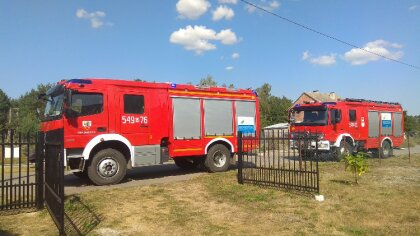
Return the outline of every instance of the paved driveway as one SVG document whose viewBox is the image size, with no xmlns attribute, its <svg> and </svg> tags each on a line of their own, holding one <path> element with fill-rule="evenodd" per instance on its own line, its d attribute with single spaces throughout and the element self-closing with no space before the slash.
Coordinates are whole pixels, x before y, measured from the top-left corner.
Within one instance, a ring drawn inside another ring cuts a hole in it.
<svg viewBox="0 0 420 236">
<path fill-rule="evenodd" d="M 393 151 L 395 156 L 405 155 L 406 153 L 408 156 L 409 151 L 408 148 L 403 148 L 399 149 L 394 149 L 394 151 Z M 412 147 L 410 148 L 410 152 L 411 154 L 415 154 L 420 153 L 420 145 L 416 145 L 418 146 Z"/>
</svg>

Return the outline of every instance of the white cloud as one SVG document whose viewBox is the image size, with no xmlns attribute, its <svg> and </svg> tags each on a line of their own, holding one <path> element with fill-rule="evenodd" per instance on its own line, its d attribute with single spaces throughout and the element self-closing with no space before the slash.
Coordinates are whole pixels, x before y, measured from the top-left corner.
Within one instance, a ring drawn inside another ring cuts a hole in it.
<svg viewBox="0 0 420 236">
<path fill-rule="evenodd" d="M 314 57 L 311 55 L 310 55 L 309 51 L 305 51 L 302 56 L 302 60 L 308 61 L 312 64 L 314 64 L 324 66 L 328 66 L 332 65 L 336 63 L 336 54 L 324 55 L 318 57 Z"/>
<path fill-rule="evenodd" d="M 222 4 L 237 4 L 237 0 L 219 0 L 218 2 Z"/>
<path fill-rule="evenodd" d="M 238 53 L 233 53 L 231 56 L 232 59 L 239 59 L 240 58 L 240 54 Z"/>
<path fill-rule="evenodd" d="M 176 5 L 176 9 L 179 14 L 180 14 L 181 18 L 196 19 L 200 17 L 202 15 L 207 12 L 211 5 L 207 0 L 179 0 Z"/>
<path fill-rule="evenodd" d="M 319 65 L 326 66 L 332 65 L 336 63 L 336 58 L 335 60 L 336 55 L 335 54 L 331 54 L 329 55 L 325 55 L 314 58 L 311 58 L 310 61 L 311 64 L 315 64 Z"/>
<path fill-rule="evenodd" d="M 179 44 L 183 46 L 187 50 L 195 51 L 198 55 L 206 51 L 212 50 L 216 49 L 216 45 L 210 41 L 220 41 L 222 44 L 229 45 L 237 43 L 238 41 L 236 34 L 229 29 L 222 30 L 218 33 L 212 29 L 208 29 L 204 26 L 198 26 L 196 25 L 193 27 L 190 25 L 176 31 L 171 34 L 170 38 L 170 42 L 175 44 Z"/>
<path fill-rule="evenodd" d="M 238 40 L 235 33 L 229 29 L 223 29 L 225 30 L 221 30 L 216 36 L 216 39 L 221 41 L 222 44 L 230 45 L 238 43 Z"/>
<path fill-rule="evenodd" d="M 260 0 L 260 3 L 256 5 L 266 10 L 271 12 L 275 10 L 281 6 L 281 5 L 278 1 L 274 0 L 272 1 Z M 246 4 L 245 9 L 250 13 L 254 13 L 257 8 L 251 5 Z"/>
<path fill-rule="evenodd" d="M 229 71 L 234 69 L 234 67 L 232 66 L 228 66 L 224 68 Z"/>
<path fill-rule="evenodd" d="M 366 50 L 386 57 L 397 60 L 403 57 L 403 52 L 400 50 L 396 50 L 402 48 L 402 44 L 392 43 L 388 42 L 384 40 L 375 40 L 377 41 L 367 42 L 363 48 L 363 50 L 354 48 L 344 54 L 344 59 L 349 62 L 353 65 L 361 65 L 366 64 L 370 62 L 380 60 L 382 57 L 363 51 Z"/>
<path fill-rule="evenodd" d="M 305 51 L 302 56 L 302 60 L 306 60 L 309 59 L 310 55 L 309 56 L 309 51 Z"/>
<path fill-rule="evenodd" d="M 214 12 L 213 10 L 213 15 L 212 19 L 215 21 L 222 20 L 220 19 L 226 18 L 224 19 L 228 20 L 232 19 L 234 15 L 234 11 L 230 8 L 226 6 L 219 6 Z"/>
<path fill-rule="evenodd" d="M 80 19 L 85 19 L 90 21 L 92 29 L 93 28 L 99 28 L 105 25 L 111 25 L 113 24 L 108 22 L 106 23 L 102 20 L 104 19 L 106 15 L 105 12 L 101 11 L 97 11 L 89 13 L 84 9 L 78 9 L 76 12 L 76 17 Z"/>
<path fill-rule="evenodd" d="M 415 10 L 418 8 L 418 5 L 413 5 L 408 8 L 410 11 L 414 11 Z"/>
</svg>

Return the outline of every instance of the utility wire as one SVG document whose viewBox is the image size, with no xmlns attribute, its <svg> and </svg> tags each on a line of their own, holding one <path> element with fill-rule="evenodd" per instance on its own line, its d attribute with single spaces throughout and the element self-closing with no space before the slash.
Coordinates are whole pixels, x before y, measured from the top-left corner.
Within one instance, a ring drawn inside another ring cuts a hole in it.
<svg viewBox="0 0 420 236">
<path fill-rule="evenodd" d="M 246 0 L 239 0 L 243 3 L 255 8 L 272 15 L 287 22 L 291 23 L 297 26 L 305 29 L 325 37 L 339 42 L 350 47 L 362 50 L 366 52 L 383 58 L 412 68 L 420 70 L 420 67 L 415 65 L 409 64 L 399 60 L 391 58 L 381 54 L 360 47 L 330 35 L 321 32 L 313 28 L 309 27 L 297 22 L 284 17 L 266 9 Z"/>
</svg>

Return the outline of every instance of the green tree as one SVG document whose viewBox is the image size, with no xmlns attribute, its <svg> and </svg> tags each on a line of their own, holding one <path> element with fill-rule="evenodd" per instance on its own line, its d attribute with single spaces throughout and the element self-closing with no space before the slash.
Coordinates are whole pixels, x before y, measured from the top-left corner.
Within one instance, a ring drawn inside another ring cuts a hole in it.
<svg viewBox="0 0 420 236">
<path fill-rule="evenodd" d="M 198 86 L 203 87 L 215 87 L 217 86 L 217 82 L 215 81 L 211 75 L 207 75 L 206 77 L 201 79 L 198 85 Z"/>
<path fill-rule="evenodd" d="M 0 131 L 2 131 L 6 129 L 7 127 L 9 110 L 11 105 L 10 102 L 10 98 L 5 94 L 3 90 L 0 89 Z"/>
<path fill-rule="evenodd" d="M 350 154 L 349 154 L 345 156 L 342 160 L 343 163 L 344 161 L 345 166 L 345 170 L 352 172 L 355 180 L 355 183 L 358 184 L 358 176 L 360 176 L 365 173 L 368 169 L 368 163 L 366 159 L 367 155 L 366 153 L 360 152 L 354 155 Z"/>
<path fill-rule="evenodd" d="M 288 120 L 288 108 L 292 105 L 292 101 L 285 97 L 279 97 L 271 95 L 271 85 L 265 82 L 261 87 L 256 89 L 259 97 L 259 106 L 261 125 L 262 128 L 271 125 L 278 123 L 287 122 Z"/>
<path fill-rule="evenodd" d="M 49 84 L 39 84 L 36 89 L 33 89 L 18 98 L 15 103 L 17 108 L 17 118 L 14 124 L 15 128 L 19 131 L 25 133 L 32 132 L 36 132 L 39 128 L 40 121 L 38 111 L 43 114 L 46 101 L 41 99 L 40 101 L 37 96 L 42 93 L 46 93 L 46 91 L 53 85 Z"/>
</svg>

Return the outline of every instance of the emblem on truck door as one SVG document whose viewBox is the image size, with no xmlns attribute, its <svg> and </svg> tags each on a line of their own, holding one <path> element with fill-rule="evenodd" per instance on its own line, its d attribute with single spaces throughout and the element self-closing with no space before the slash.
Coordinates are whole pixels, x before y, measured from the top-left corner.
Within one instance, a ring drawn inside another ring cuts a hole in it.
<svg viewBox="0 0 420 236">
<path fill-rule="evenodd" d="M 82 121 L 82 126 L 85 130 L 89 130 L 90 129 L 92 125 L 92 121 Z"/>
</svg>

